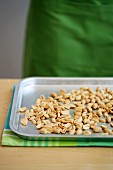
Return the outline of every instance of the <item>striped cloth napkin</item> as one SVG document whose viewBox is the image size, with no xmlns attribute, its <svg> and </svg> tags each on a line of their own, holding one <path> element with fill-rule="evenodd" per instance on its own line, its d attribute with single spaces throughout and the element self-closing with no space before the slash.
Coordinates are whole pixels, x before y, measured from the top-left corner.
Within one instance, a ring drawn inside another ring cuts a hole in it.
<svg viewBox="0 0 113 170">
<path fill-rule="evenodd" d="M 44 139 L 42 140 L 40 139 L 36 141 L 31 141 L 20 138 L 19 136 L 12 131 L 11 130 L 9 124 L 10 116 L 12 107 L 12 103 L 15 90 L 15 88 L 13 88 L 12 97 L 9 108 L 8 113 L 8 114 L 4 128 L 2 136 L 2 140 L 1 145 L 12 146 L 31 146 L 39 147 L 43 146 L 44 147 L 55 146 L 53 147 L 58 146 L 110 146 L 108 147 L 113 146 L 113 139 L 97 139 L 89 138 L 91 139 L 86 138 L 76 139 L 76 138 L 70 141 L 64 140 L 63 141 L 59 140 L 50 140 L 49 138 L 45 138 L 45 141 Z"/>
</svg>

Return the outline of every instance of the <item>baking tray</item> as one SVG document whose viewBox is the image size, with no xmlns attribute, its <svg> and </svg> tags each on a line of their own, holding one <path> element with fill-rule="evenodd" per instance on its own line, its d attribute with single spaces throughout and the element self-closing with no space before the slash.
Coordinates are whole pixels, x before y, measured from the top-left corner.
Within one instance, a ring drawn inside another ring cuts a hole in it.
<svg viewBox="0 0 113 170">
<path fill-rule="evenodd" d="M 70 140 L 82 138 L 92 138 L 97 139 L 95 138 L 106 139 L 113 138 L 113 135 L 103 136 L 100 134 L 84 135 L 80 135 L 60 134 L 39 134 L 38 130 L 36 130 L 36 125 L 34 125 L 30 122 L 28 122 L 28 125 L 24 127 L 24 126 L 20 124 L 20 119 L 25 116 L 22 114 L 17 113 L 17 112 L 20 108 L 26 106 L 29 110 L 31 106 L 31 105 L 35 104 L 36 99 L 41 95 L 49 96 L 52 91 L 58 92 L 60 89 L 64 88 L 68 91 L 72 90 L 73 89 L 77 89 L 83 86 L 91 87 L 95 90 L 98 85 L 99 87 L 99 85 L 103 88 L 108 87 L 113 90 L 113 78 L 47 78 L 37 77 L 33 77 L 31 78 L 27 78 L 22 80 L 16 85 L 13 102 L 10 120 L 10 129 L 22 138 L 30 140 L 41 140 L 46 138 L 52 140 Z"/>
</svg>

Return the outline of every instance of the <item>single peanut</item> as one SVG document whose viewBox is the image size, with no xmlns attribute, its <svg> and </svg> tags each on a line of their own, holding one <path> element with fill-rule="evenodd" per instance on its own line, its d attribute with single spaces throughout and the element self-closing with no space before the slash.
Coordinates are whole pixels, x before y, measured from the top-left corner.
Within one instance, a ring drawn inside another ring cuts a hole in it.
<svg viewBox="0 0 113 170">
<path fill-rule="evenodd" d="M 36 128 L 39 129 L 43 126 L 42 125 L 41 123 L 37 125 Z"/>
<path fill-rule="evenodd" d="M 86 135 L 91 135 L 91 131 L 83 131 L 83 134 Z"/>
<path fill-rule="evenodd" d="M 73 126 L 71 130 L 70 129 L 69 134 L 74 135 L 75 133 L 75 126 Z"/>
<path fill-rule="evenodd" d="M 48 133 L 46 129 L 44 128 L 43 128 L 38 131 L 42 134 L 47 134 Z"/>
<path fill-rule="evenodd" d="M 21 107 L 19 111 L 22 112 L 24 112 L 28 109 L 26 107 L 22 107 L 22 109 Z"/>
<path fill-rule="evenodd" d="M 84 126 L 83 124 L 83 129 L 86 130 L 90 128 L 90 125 L 89 124 L 85 124 Z"/>
<path fill-rule="evenodd" d="M 76 132 L 77 135 L 81 135 L 82 133 L 82 129 L 78 129 Z"/>
<path fill-rule="evenodd" d="M 106 117 L 106 122 L 109 123 L 111 122 L 111 117 Z"/>
<path fill-rule="evenodd" d="M 22 125 L 27 126 L 28 122 L 28 119 L 25 117 L 20 120 L 20 121 Z"/>
<path fill-rule="evenodd" d="M 99 119 L 100 122 L 105 123 L 106 121 L 107 120 L 100 118 L 102 119 Z"/>
<path fill-rule="evenodd" d="M 94 127 L 93 130 L 95 133 L 98 133 L 102 131 L 102 128 L 100 127 Z"/>
</svg>

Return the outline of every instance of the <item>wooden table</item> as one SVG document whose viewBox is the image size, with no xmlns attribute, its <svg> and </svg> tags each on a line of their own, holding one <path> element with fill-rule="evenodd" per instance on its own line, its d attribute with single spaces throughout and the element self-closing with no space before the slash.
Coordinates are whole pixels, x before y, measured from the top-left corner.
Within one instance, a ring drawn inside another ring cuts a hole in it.
<svg viewBox="0 0 113 170">
<path fill-rule="evenodd" d="M 35 148 L 27 147 L 6 147 L 0 146 L 0 170 L 15 170 L 19 169 L 30 170 L 61 170 L 59 169 L 66 170 L 75 170 L 73 169 L 82 170 L 113 170 L 113 148 L 101 147 L 50 147 L 46 148 L 40 147 L 42 148 L 34 147 Z M 0 142 L 3 129 L 7 114 L 8 108 L 10 102 L 11 96 L 11 90 L 14 84 L 20 80 L 6 79 L 1 79 L 0 82 L 0 135 Z"/>
</svg>

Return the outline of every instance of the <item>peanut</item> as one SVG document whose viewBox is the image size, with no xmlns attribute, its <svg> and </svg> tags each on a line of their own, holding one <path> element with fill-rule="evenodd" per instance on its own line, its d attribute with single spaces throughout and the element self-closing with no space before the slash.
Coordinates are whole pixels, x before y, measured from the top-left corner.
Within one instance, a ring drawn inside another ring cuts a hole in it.
<svg viewBox="0 0 113 170">
<path fill-rule="evenodd" d="M 42 134 L 47 134 L 47 130 L 44 128 L 42 128 L 42 130 L 41 128 L 39 132 Z"/>
<path fill-rule="evenodd" d="M 85 124 L 84 126 L 83 124 L 83 129 L 86 130 L 90 128 L 90 125 L 89 124 Z"/>
<path fill-rule="evenodd" d="M 99 119 L 100 122 L 105 123 L 107 121 L 104 119 Z"/>
<path fill-rule="evenodd" d="M 27 126 L 28 122 L 28 119 L 25 117 L 20 120 L 20 121 L 22 125 Z"/>
<path fill-rule="evenodd" d="M 113 127 L 113 122 L 112 123 L 111 121 L 110 126 Z"/>
<path fill-rule="evenodd" d="M 102 128 L 100 127 L 94 127 L 93 130 L 95 133 L 98 133 L 102 131 Z"/>
<path fill-rule="evenodd" d="M 76 132 L 77 135 L 81 135 L 82 133 L 82 129 L 78 129 Z"/>
<path fill-rule="evenodd" d="M 111 122 L 111 117 L 106 117 L 106 122 L 109 123 Z"/>
<path fill-rule="evenodd" d="M 43 126 L 42 125 L 41 123 L 37 125 L 36 128 L 39 129 Z"/>
<path fill-rule="evenodd" d="M 86 135 L 91 135 L 91 131 L 83 131 L 83 134 Z"/>
<path fill-rule="evenodd" d="M 22 113 L 26 111 L 28 109 L 26 107 L 22 107 L 22 109 L 21 107 L 19 111 Z"/>
<path fill-rule="evenodd" d="M 74 135 L 75 133 L 75 126 L 73 126 L 71 130 L 70 129 L 69 134 Z"/>
</svg>

